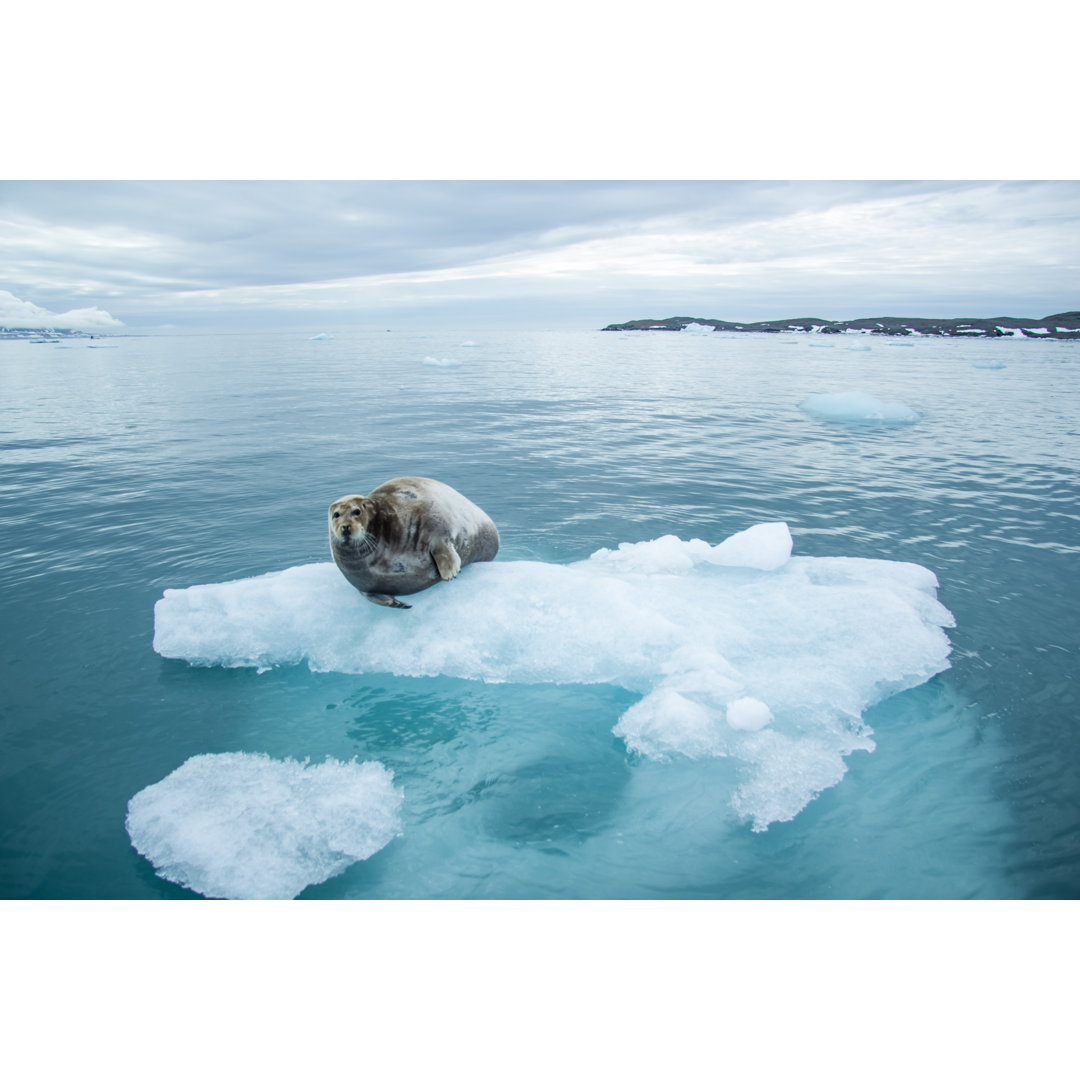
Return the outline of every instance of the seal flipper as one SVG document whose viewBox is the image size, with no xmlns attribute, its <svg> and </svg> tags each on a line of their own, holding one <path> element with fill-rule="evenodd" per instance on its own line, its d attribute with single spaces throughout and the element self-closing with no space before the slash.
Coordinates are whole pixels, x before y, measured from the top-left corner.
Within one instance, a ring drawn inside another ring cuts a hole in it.
<svg viewBox="0 0 1080 1080">
<path fill-rule="evenodd" d="M 461 557 L 454 546 L 448 542 L 444 542 L 432 548 L 432 555 L 441 578 L 446 581 L 452 580 L 460 572 L 462 565 Z"/>
<path fill-rule="evenodd" d="M 369 592 L 364 592 L 362 595 L 371 602 L 378 605 L 402 609 L 410 609 L 411 605 L 402 602 L 395 597 L 385 594 Z"/>
</svg>

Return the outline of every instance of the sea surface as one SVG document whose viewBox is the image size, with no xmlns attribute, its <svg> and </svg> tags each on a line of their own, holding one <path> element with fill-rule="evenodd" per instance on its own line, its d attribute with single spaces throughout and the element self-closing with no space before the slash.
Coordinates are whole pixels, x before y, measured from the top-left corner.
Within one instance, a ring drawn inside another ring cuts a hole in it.
<svg viewBox="0 0 1080 1080">
<path fill-rule="evenodd" d="M 1080 895 L 1080 345 L 1071 342 L 670 333 L 335 330 L 174 334 L 64 343 L 0 342 L 0 897 L 198 899 L 203 895 L 297 895 L 301 898 L 1074 898 Z M 417 597 L 411 612 L 375 608 L 327 573 L 326 506 L 399 475 L 435 476 L 484 507 L 501 531 L 499 559 Z M 908 611 L 932 611 L 929 595 L 872 619 L 874 588 L 898 564 L 916 564 L 937 576 L 936 598 L 956 623 L 904 630 Z M 778 570 L 714 566 L 720 542 L 764 523 L 787 523 L 793 558 Z M 155 633 L 196 618 L 159 601 L 194 602 L 216 585 L 217 607 L 195 628 L 220 642 L 176 657 L 155 650 Z M 693 652 L 730 615 L 724 596 L 754 597 L 755 645 L 735 655 Z M 823 394 L 893 405 L 876 420 L 799 407 Z M 744 678 L 753 706 L 701 711 L 687 678 L 721 696 Z M 919 656 L 947 636 L 949 659 L 891 669 L 893 632 Z M 740 749 L 768 736 L 800 751 L 750 770 Z M 698 740 L 648 744 L 626 733 L 675 719 Z M 221 612 L 230 605 L 277 637 L 260 653 Z M 821 576 L 861 559 L 867 586 Z M 250 890 L 204 885 L 216 873 L 240 873 Z M 797 585 L 794 574 L 817 575 L 819 594 Z M 280 581 L 296 583 L 281 604 L 270 594 Z M 653 631 L 674 644 L 669 665 Z M 662 679 L 685 678 L 666 698 Z"/>
</svg>

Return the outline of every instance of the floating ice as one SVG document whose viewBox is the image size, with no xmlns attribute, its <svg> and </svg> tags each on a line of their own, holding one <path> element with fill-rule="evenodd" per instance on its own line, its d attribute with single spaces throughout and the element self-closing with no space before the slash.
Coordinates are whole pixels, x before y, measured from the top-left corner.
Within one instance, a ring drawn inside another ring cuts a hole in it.
<svg viewBox="0 0 1080 1080">
<path fill-rule="evenodd" d="M 866 423 L 870 422 L 890 424 L 915 423 L 921 419 L 920 414 L 899 402 L 885 403 L 870 395 L 859 391 L 842 392 L 813 395 L 800 403 L 799 408 L 813 416 L 828 420 Z"/>
<path fill-rule="evenodd" d="M 315 767 L 294 760 L 276 761 L 262 754 L 228 753 L 194 756 L 163 780 L 140 791 L 129 801 L 126 827 L 133 846 L 153 864 L 158 875 L 214 899 L 290 899 L 307 887 L 338 875 L 351 864 L 370 857 L 400 834 L 401 793 L 392 786 L 392 774 L 377 762 L 345 763 L 330 758 Z"/>
<path fill-rule="evenodd" d="M 316 341 L 329 340 L 333 340 L 332 335 L 323 332 L 313 336 L 308 340 Z"/>
<path fill-rule="evenodd" d="M 429 356 L 424 358 L 422 362 L 424 365 L 443 368 L 455 368 L 461 366 L 462 360 L 455 358 L 438 358 Z"/>
<path fill-rule="evenodd" d="M 867 706 L 947 669 L 950 646 L 942 627 L 954 625 L 951 615 L 936 599 L 936 577 L 915 564 L 860 559 L 792 557 L 787 525 L 767 522 L 716 544 L 670 537 L 603 550 L 570 566 L 511 560 L 469 565 L 456 580 L 410 597 L 408 613 L 373 606 L 360 597 L 331 563 L 313 564 L 237 581 L 167 591 L 155 607 L 155 650 L 197 665 L 265 667 L 305 662 L 314 670 L 418 676 L 441 675 L 492 682 L 613 684 L 642 695 L 613 729 L 631 750 L 659 760 L 672 755 L 732 758 L 740 778 L 732 805 L 758 829 L 793 817 L 818 793 L 842 779 L 846 754 L 874 747 L 860 716 Z"/>
<path fill-rule="evenodd" d="M 467 340 L 460 343 L 460 347 L 476 347 L 477 343 L 471 340 Z"/>
<path fill-rule="evenodd" d="M 990 359 L 992 360 L 979 361 L 973 362 L 973 367 L 978 369 L 999 370 L 1005 368 L 1005 364 L 999 360 Z"/>
<path fill-rule="evenodd" d="M 847 347 L 849 351 L 871 351 L 872 347 L 870 345 L 860 344 L 852 344 Z"/>
<path fill-rule="evenodd" d="M 710 325 L 691 322 L 687 324 L 683 327 L 681 332 L 694 334 L 701 333 L 714 333 L 714 327 Z"/>
</svg>

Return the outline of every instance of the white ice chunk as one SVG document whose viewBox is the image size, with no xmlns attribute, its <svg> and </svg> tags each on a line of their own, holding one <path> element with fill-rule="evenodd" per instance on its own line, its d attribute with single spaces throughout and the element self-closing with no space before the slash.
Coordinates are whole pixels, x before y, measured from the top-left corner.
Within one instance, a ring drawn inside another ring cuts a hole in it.
<svg viewBox="0 0 1080 1080">
<path fill-rule="evenodd" d="M 872 347 L 870 345 L 860 344 L 854 344 L 847 347 L 848 351 L 872 351 Z"/>
<path fill-rule="evenodd" d="M 417 676 L 442 675 L 493 682 L 613 684 L 642 695 L 614 728 L 630 749 L 648 756 L 730 757 L 741 766 L 736 806 L 759 829 L 791 817 L 843 774 L 845 755 L 874 747 L 860 716 L 866 708 L 893 693 L 920 684 L 948 666 L 949 643 L 943 629 L 954 621 L 936 598 L 937 580 L 931 572 L 914 564 L 861 559 L 790 557 L 790 534 L 783 523 L 765 523 L 716 545 L 672 536 L 597 552 L 589 559 L 568 565 L 506 560 L 469 565 L 456 580 L 408 597 L 414 609 L 404 612 L 375 606 L 360 597 L 331 563 L 300 566 L 255 578 L 167 591 L 155 607 L 154 647 L 161 655 L 204 665 L 265 667 L 306 662 L 313 670 Z M 762 713 L 734 703 L 749 697 L 766 704 L 773 719 L 759 732 L 738 722 Z M 766 779 L 795 769 L 782 783 Z"/>
<path fill-rule="evenodd" d="M 682 332 L 687 333 L 714 333 L 714 327 L 710 325 L 691 322 L 687 324 L 682 328 Z"/>
<path fill-rule="evenodd" d="M 462 360 L 455 358 L 438 358 L 429 356 L 424 358 L 422 362 L 424 365 L 443 368 L 455 368 L 462 366 Z"/>
<path fill-rule="evenodd" d="M 848 391 L 813 395 L 800 403 L 799 408 L 813 416 L 830 421 L 896 424 L 915 423 L 921 419 L 920 414 L 901 402 L 885 403 L 866 393 L 858 391 Z"/>
<path fill-rule="evenodd" d="M 309 340 L 316 341 L 328 340 L 332 340 L 332 335 L 322 332 L 311 337 Z"/>
<path fill-rule="evenodd" d="M 973 363 L 973 367 L 978 369 L 999 370 L 1005 368 L 1006 365 L 1000 360 L 990 359 L 992 360 L 977 361 Z"/>
<path fill-rule="evenodd" d="M 292 760 L 276 761 L 263 754 L 227 753 L 194 756 L 164 779 L 140 791 L 129 801 L 126 827 L 133 846 L 152 863 L 158 875 L 209 897 L 233 899 L 287 899 L 344 871 L 350 864 L 370 857 L 399 835 L 402 795 L 392 784 L 393 774 L 377 762 L 345 763 L 329 758 L 320 766 Z"/>
<path fill-rule="evenodd" d="M 786 523 L 760 523 L 730 537 L 714 547 L 701 540 L 682 541 L 676 536 L 670 535 L 651 541 L 620 544 L 618 550 L 601 549 L 590 556 L 590 562 L 621 571 L 648 574 L 685 574 L 704 564 L 772 571 L 786 563 L 792 551 L 792 539 Z"/>
<path fill-rule="evenodd" d="M 744 697 L 731 702 L 727 707 L 726 716 L 728 725 L 734 729 L 745 731 L 758 731 L 768 725 L 773 719 L 773 715 L 767 704 L 754 698 Z"/>
<path fill-rule="evenodd" d="M 726 539 L 704 556 L 705 561 L 721 566 L 740 567 L 769 571 L 778 569 L 788 561 L 793 547 L 792 537 L 785 522 L 757 524 Z"/>
</svg>

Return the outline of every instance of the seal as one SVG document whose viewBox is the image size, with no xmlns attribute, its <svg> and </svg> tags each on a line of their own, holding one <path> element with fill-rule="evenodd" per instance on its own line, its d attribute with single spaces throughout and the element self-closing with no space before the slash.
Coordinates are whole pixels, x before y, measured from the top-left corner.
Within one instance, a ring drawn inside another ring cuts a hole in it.
<svg viewBox="0 0 1080 1080">
<path fill-rule="evenodd" d="M 394 608 L 410 608 L 395 597 L 419 592 L 439 582 L 452 580 L 468 563 L 493 560 L 499 548 L 498 530 L 485 512 L 453 488 L 436 480 L 417 477 L 400 477 L 382 484 L 367 496 L 349 495 L 332 502 L 328 515 L 331 551 L 335 563 L 348 581 L 373 603 Z"/>
</svg>

